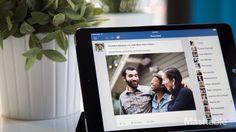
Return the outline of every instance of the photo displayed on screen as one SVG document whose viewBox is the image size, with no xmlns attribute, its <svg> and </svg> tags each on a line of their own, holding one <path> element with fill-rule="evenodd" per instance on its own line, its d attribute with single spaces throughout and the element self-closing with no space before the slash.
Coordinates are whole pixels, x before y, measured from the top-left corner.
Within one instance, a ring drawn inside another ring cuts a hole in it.
<svg viewBox="0 0 236 132">
<path fill-rule="evenodd" d="M 109 76 L 110 84 L 114 84 L 111 89 L 112 98 L 113 102 L 114 114 L 117 115 L 140 114 L 148 113 L 165 112 L 177 111 L 194 110 L 196 109 L 193 97 L 192 88 L 190 84 L 188 70 L 185 57 L 183 52 L 178 52 L 174 53 L 141 54 L 115 55 L 106 57 Z M 115 74 L 119 74 L 117 79 L 114 80 L 114 76 L 118 76 Z M 121 69 L 119 73 L 114 71 Z M 121 63 L 126 63 L 120 67 Z"/>
</svg>

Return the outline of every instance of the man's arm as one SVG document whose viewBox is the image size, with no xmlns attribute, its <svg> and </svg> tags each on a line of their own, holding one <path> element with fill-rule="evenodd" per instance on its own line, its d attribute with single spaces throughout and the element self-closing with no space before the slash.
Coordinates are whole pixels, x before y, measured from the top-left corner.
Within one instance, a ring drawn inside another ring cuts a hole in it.
<svg viewBox="0 0 236 132">
<path fill-rule="evenodd" d="M 125 110 L 123 106 L 120 98 L 119 99 L 119 107 L 120 115 L 122 115 L 126 114 Z"/>
</svg>

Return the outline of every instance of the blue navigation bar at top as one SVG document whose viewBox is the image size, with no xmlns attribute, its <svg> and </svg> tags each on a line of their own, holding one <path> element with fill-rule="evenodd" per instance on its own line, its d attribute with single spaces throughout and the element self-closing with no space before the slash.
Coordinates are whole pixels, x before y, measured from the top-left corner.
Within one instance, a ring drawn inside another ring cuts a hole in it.
<svg viewBox="0 0 236 132">
<path fill-rule="evenodd" d="M 92 33 L 91 36 L 92 41 L 97 41 L 114 40 L 119 40 L 138 39 L 144 39 L 163 38 L 170 38 L 181 37 L 185 37 L 204 36 L 216 36 L 217 34 L 217 33 L 216 29 L 187 29 L 183 30 L 169 30 L 151 31 L 142 31 L 124 32 L 118 32 L 100 33 Z"/>
</svg>

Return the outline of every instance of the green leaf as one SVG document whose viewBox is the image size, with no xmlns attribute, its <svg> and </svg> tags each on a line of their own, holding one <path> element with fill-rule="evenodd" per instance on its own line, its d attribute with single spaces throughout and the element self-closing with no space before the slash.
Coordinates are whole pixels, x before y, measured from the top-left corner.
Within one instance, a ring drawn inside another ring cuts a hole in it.
<svg viewBox="0 0 236 132">
<path fill-rule="evenodd" d="M 80 4 L 81 5 L 84 1 L 88 1 L 86 0 L 72 0 L 73 3 L 77 5 Z"/>
<path fill-rule="evenodd" d="M 75 10 L 75 5 L 71 0 L 67 0 L 68 4 L 70 5 L 73 10 Z"/>
<path fill-rule="evenodd" d="M 73 25 L 66 26 L 61 29 L 63 29 L 63 33 L 64 32 L 67 34 L 74 34 L 78 28 L 83 27 L 88 27 L 92 26 L 92 23 L 90 22 L 80 22 L 82 23 L 78 23 Z"/>
<path fill-rule="evenodd" d="M 43 56 L 43 53 L 41 52 L 35 57 L 39 60 L 41 60 Z"/>
<path fill-rule="evenodd" d="M 33 10 L 34 10 L 34 6 L 35 6 L 37 0 L 26 0 L 26 2 L 27 6 L 31 8 Z"/>
<path fill-rule="evenodd" d="M 28 71 L 32 66 L 35 62 L 36 61 L 36 57 L 31 57 L 33 58 L 26 58 L 25 66 L 25 70 Z"/>
<path fill-rule="evenodd" d="M 63 30 L 62 28 L 63 32 L 65 32 L 67 34 L 74 34 L 76 32 L 77 28 L 81 27 L 77 24 L 73 24 L 75 25 L 71 25 L 64 27 L 63 26 Z"/>
<path fill-rule="evenodd" d="M 31 17 L 27 19 L 27 22 L 31 25 L 36 24 L 38 22 L 36 20 Z"/>
<path fill-rule="evenodd" d="M 81 5 L 80 4 L 76 4 L 74 10 L 76 13 L 81 7 Z"/>
<path fill-rule="evenodd" d="M 33 27 L 26 22 L 25 22 L 21 24 L 20 31 L 22 33 L 28 34 L 34 32 L 35 31 L 34 27 Z"/>
<path fill-rule="evenodd" d="M 104 21 L 97 21 L 93 23 L 92 26 L 98 26 Z"/>
<path fill-rule="evenodd" d="M 4 0 L 6 1 L 2 1 L 0 5 L 0 9 L 3 10 L 10 10 L 14 8 L 14 1 L 12 0 Z"/>
<path fill-rule="evenodd" d="M 55 0 L 52 6 L 52 7 L 54 10 L 58 8 L 58 0 Z"/>
<path fill-rule="evenodd" d="M 70 19 L 73 20 L 81 20 L 82 17 L 81 17 L 79 13 L 76 12 L 71 9 L 66 9 L 64 12 L 65 16 Z"/>
<path fill-rule="evenodd" d="M 94 10 L 94 6 L 92 4 L 88 4 L 84 14 L 83 17 L 88 17 L 92 15 L 93 15 L 94 11 L 92 10 Z"/>
<path fill-rule="evenodd" d="M 12 26 L 13 26 L 9 32 L 8 27 L 8 25 L 6 21 L 7 20 L 4 20 L 0 19 L 0 33 L 3 37 L 3 39 L 5 39 L 11 35 L 15 33 L 18 28 L 18 24 L 16 23 L 13 24 Z"/>
<path fill-rule="evenodd" d="M 99 15 L 103 13 L 103 10 L 100 8 L 94 8 L 93 13 L 93 15 Z"/>
<path fill-rule="evenodd" d="M 42 47 L 38 38 L 35 34 L 30 34 L 29 43 L 29 47 L 32 48 L 37 47 L 42 49 Z"/>
<path fill-rule="evenodd" d="M 45 6 L 43 7 L 43 11 L 44 10 L 50 7 L 55 1 L 56 0 L 46 0 L 48 1 L 43 1 L 45 2 Z"/>
<path fill-rule="evenodd" d="M 47 43 L 51 41 L 56 38 L 56 35 L 58 31 L 54 31 L 56 32 L 48 33 L 41 41 L 41 43 Z"/>
<path fill-rule="evenodd" d="M 68 5 L 68 4 L 67 0 L 58 0 L 58 7 L 63 8 L 70 8 Z"/>
<path fill-rule="evenodd" d="M 44 49 L 43 54 L 50 59 L 58 62 L 62 62 L 66 61 L 66 58 L 59 52 L 55 50 L 47 49 L 49 50 L 45 50 Z"/>
<path fill-rule="evenodd" d="M 26 3 L 28 7 L 32 10 L 38 10 L 42 9 L 42 4 L 43 4 L 42 0 L 26 0 Z"/>
<path fill-rule="evenodd" d="M 13 25 L 10 17 L 8 16 L 6 19 L 6 20 L 8 27 L 9 32 L 12 28 L 13 26 Z"/>
<path fill-rule="evenodd" d="M 54 25 L 50 23 L 51 24 L 41 25 L 35 25 L 36 30 L 37 28 L 37 33 L 48 33 L 56 31 L 54 30 L 59 30 L 57 29 L 56 29 Z"/>
<path fill-rule="evenodd" d="M 5 20 L 4 19 L 0 19 L 0 31 L 1 37 L 2 35 L 4 39 L 7 35 L 9 30 L 8 31 L 8 26 Z"/>
<path fill-rule="evenodd" d="M 65 51 L 65 53 L 66 53 L 68 46 L 68 41 L 66 36 L 64 32 L 60 31 L 58 32 L 57 32 L 56 36 L 56 40 L 59 47 Z"/>
<path fill-rule="evenodd" d="M 32 14 L 31 15 L 34 20 L 39 24 L 41 25 L 45 25 L 45 24 L 49 23 L 49 19 L 50 19 L 49 15 L 46 14 L 41 12 L 35 11 L 30 13 Z"/>
<path fill-rule="evenodd" d="M 53 17 L 53 23 L 56 27 L 57 26 L 61 24 L 65 21 L 65 15 L 61 13 L 58 14 Z"/>
<path fill-rule="evenodd" d="M 28 58 L 36 57 L 36 56 L 43 50 L 37 47 L 35 47 L 31 49 L 22 54 L 24 56 Z"/>
<path fill-rule="evenodd" d="M 84 2 L 81 8 L 80 15 L 80 17 L 83 17 L 85 13 L 87 7 L 86 2 Z"/>
<path fill-rule="evenodd" d="M 9 17 L 13 16 L 13 12 L 8 10 L 1 10 L 0 8 L 0 15 L 1 13 L 0 17 L 1 19 L 11 16 Z"/>
<path fill-rule="evenodd" d="M 17 28 L 15 32 L 14 34 L 13 32 L 13 36 L 19 38 L 25 35 L 26 34 L 21 33 L 19 28 Z"/>
<path fill-rule="evenodd" d="M 14 15 L 14 17 L 13 17 L 16 22 L 20 22 L 24 20 L 27 14 L 28 8 L 25 2 L 21 2 L 16 9 Z"/>
<path fill-rule="evenodd" d="M 57 15 L 53 12 L 49 12 L 51 11 L 48 12 L 49 16 L 54 16 Z"/>
<path fill-rule="evenodd" d="M 80 22 L 82 23 L 78 23 L 79 27 L 88 27 L 93 26 L 91 25 L 95 22 Z"/>
<path fill-rule="evenodd" d="M 3 37 L 0 33 L 0 46 L 2 50 L 3 48 Z"/>
</svg>

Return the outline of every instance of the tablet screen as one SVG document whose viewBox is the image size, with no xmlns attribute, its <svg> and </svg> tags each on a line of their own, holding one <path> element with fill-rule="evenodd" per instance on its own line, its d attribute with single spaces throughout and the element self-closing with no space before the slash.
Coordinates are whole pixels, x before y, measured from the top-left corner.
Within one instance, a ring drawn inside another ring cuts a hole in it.
<svg viewBox="0 0 236 132">
<path fill-rule="evenodd" d="M 236 117 L 235 108 L 230 88 L 217 31 L 216 29 L 189 29 L 185 30 L 171 30 L 149 31 L 93 33 L 91 35 L 98 86 L 103 122 L 105 131 L 125 130 L 129 129 L 150 128 L 186 125 L 197 125 L 208 124 L 223 125 L 229 122 L 236 122 Z"/>
</svg>

